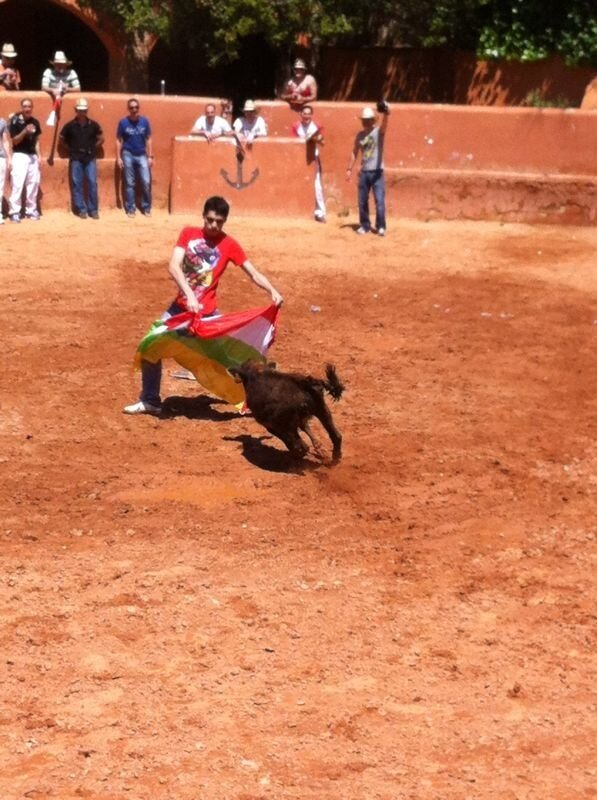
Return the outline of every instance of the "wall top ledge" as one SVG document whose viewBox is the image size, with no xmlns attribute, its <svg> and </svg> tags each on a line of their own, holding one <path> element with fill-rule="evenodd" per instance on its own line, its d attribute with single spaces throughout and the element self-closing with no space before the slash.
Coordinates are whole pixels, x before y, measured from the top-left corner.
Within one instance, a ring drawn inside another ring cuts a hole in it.
<svg viewBox="0 0 597 800">
<path fill-rule="evenodd" d="M 187 143 L 191 142 L 199 144 L 216 144 L 220 143 L 229 145 L 230 144 L 236 145 L 234 138 L 230 135 L 224 135 L 215 140 L 210 143 L 203 137 L 199 135 L 177 135 L 172 138 L 176 142 Z M 261 136 L 253 141 L 253 146 L 261 144 L 281 144 L 305 146 L 305 142 L 297 137 L 272 136 L 264 137 Z"/>
</svg>

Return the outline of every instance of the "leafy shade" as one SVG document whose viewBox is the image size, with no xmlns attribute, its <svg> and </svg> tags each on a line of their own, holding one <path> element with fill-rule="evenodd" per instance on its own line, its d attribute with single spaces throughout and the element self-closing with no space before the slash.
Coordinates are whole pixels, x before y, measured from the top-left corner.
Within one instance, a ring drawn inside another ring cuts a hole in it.
<svg viewBox="0 0 597 800">
<path fill-rule="evenodd" d="M 168 37 L 171 27 L 171 21 L 173 8 L 176 4 L 176 0 L 115 0 L 77 0 L 80 8 L 88 8 L 112 20 L 128 34 L 152 34 L 162 37 Z"/>
<path fill-rule="evenodd" d="M 202 49 L 208 61 L 213 64 L 237 59 L 242 51 L 243 39 L 258 37 L 278 53 L 286 55 L 301 35 L 307 36 L 314 45 L 325 44 L 371 45 L 389 43 L 420 47 L 448 47 L 476 51 L 481 57 L 514 59 L 524 61 L 541 59 L 553 53 L 561 54 L 568 64 L 597 64 L 597 7 L 594 0 L 370 0 L 366 3 L 361 0 L 116 0 L 79 0 L 80 6 L 91 8 L 113 20 L 125 33 L 133 38 L 149 34 L 185 44 L 192 49 Z"/>
<path fill-rule="evenodd" d="M 403 43 L 428 47 L 447 46 L 476 51 L 479 56 L 486 58 L 502 58 L 523 61 L 539 60 L 555 53 L 560 54 L 569 65 L 582 64 L 597 64 L 597 7 L 594 0 L 436 0 L 421 0 L 417 3 L 407 2 L 396 4 L 396 21 Z"/>
</svg>

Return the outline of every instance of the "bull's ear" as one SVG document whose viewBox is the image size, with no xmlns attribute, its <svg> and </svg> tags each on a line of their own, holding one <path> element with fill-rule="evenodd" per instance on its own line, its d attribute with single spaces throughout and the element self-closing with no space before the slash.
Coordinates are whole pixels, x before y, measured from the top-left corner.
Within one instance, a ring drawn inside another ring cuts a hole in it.
<svg viewBox="0 0 597 800">
<path fill-rule="evenodd" d="M 277 370 L 278 369 L 278 365 L 277 362 L 273 361 L 268 361 L 266 365 L 269 369 Z"/>
</svg>

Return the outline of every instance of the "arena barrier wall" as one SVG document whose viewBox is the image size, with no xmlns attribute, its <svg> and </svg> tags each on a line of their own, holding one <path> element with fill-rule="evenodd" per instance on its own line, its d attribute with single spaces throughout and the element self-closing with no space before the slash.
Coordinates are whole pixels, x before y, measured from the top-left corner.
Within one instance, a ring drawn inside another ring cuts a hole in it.
<svg viewBox="0 0 597 800">
<path fill-rule="evenodd" d="M 594 224 L 597 218 L 597 150 L 595 146 L 596 112 L 575 110 L 400 104 L 392 108 L 386 140 L 385 155 L 388 212 L 390 217 L 491 219 L 530 222 Z M 199 209 L 205 195 L 222 191 L 237 208 L 249 213 L 312 214 L 314 164 L 309 162 L 305 146 L 290 137 L 290 129 L 297 116 L 283 102 L 271 101 L 258 104 L 271 132 L 267 140 L 257 140 L 242 166 L 241 184 L 258 168 L 258 175 L 249 186 L 234 187 L 238 166 L 233 145 L 224 141 L 209 145 L 203 140 L 186 135 L 210 98 L 140 95 L 141 113 L 149 117 L 154 131 L 154 205 L 180 214 Z M 350 182 L 346 182 L 346 167 L 356 132 L 360 129 L 361 103 L 316 103 L 315 118 L 323 125 L 326 141 L 321 150 L 323 178 L 329 214 L 356 217 L 356 172 Z M 115 131 L 118 120 L 126 114 L 127 95 L 89 93 L 90 115 L 104 127 L 106 141 L 98 163 L 101 207 L 120 207 L 120 175 L 115 166 Z M 69 207 L 67 155 L 58 151 L 53 168 L 45 163 L 53 130 L 44 124 L 51 106 L 47 94 L 27 93 L 34 101 L 34 114 L 42 123 L 42 208 Z M 0 116 L 17 111 L 24 93 L 0 94 Z M 74 117 L 74 94 L 65 98 L 61 124 Z"/>
</svg>

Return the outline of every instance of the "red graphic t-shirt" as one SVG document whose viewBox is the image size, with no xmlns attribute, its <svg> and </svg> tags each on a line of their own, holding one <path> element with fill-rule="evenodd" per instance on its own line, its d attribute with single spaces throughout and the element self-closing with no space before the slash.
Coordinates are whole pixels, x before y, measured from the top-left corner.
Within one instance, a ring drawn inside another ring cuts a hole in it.
<svg viewBox="0 0 597 800">
<path fill-rule="evenodd" d="M 204 229 L 192 227 L 185 227 L 181 232 L 176 245 L 185 249 L 182 267 L 185 276 L 191 288 L 197 299 L 203 306 L 202 315 L 212 314 L 216 309 L 216 291 L 219 280 L 230 261 L 240 267 L 247 259 L 242 247 L 231 237 L 223 233 L 218 235 L 214 238 L 206 239 Z M 175 301 L 186 310 L 186 297 L 180 292 Z"/>
</svg>

